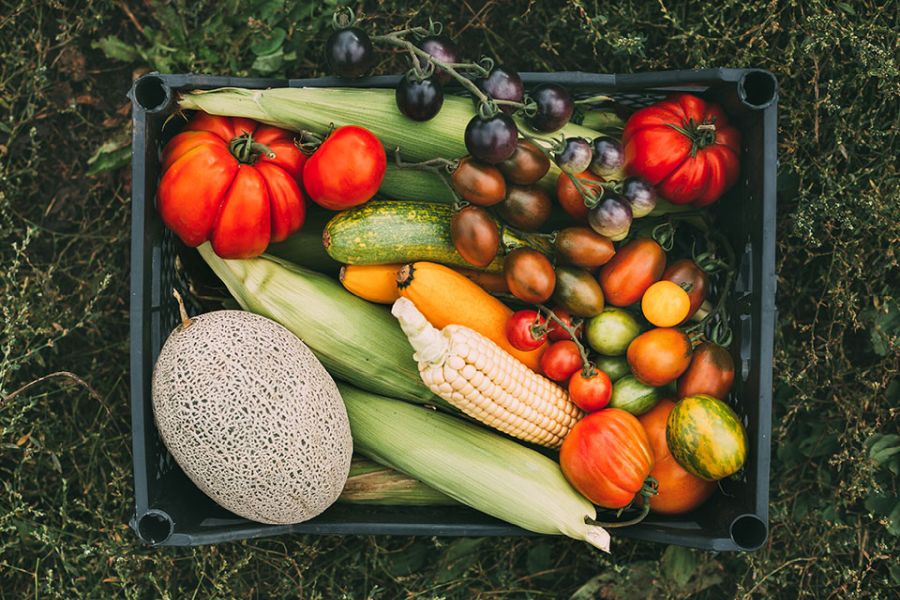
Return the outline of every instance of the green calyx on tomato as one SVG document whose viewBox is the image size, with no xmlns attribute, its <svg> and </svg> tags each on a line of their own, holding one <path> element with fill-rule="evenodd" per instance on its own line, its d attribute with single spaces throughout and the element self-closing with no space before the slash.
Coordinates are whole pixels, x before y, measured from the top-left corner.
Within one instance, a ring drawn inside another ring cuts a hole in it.
<svg viewBox="0 0 900 600">
<path fill-rule="evenodd" d="M 261 156 L 265 156 L 268 158 L 274 158 L 275 154 L 268 146 L 254 141 L 252 135 L 248 132 L 232 139 L 229 145 L 229 150 L 234 157 L 242 164 L 253 164 Z"/>
<path fill-rule="evenodd" d="M 665 124 L 689 138 L 692 142 L 691 157 L 696 157 L 698 151 L 716 142 L 716 133 L 715 118 L 711 119 L 711 122 L 695 123 L 694 119 L 690 118 L 683 128 L 673 123 Z"/>
</svg>

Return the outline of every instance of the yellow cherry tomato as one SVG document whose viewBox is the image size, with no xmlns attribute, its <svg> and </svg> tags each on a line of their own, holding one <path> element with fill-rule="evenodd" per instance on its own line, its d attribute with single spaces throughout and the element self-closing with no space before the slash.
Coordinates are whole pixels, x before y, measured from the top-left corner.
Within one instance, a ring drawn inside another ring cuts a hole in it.
<svg viewBox="0 0 900 600">
<path fill-rule="evenodd" d="M 649 322 L 658 327 L 672 327 L 682 322 L 689 315 L 690 305 L 690 299 L 688 293 L 678 285 L 670 281 L 663 280 L 652 284 L 643 295 L 641 302 L 641 306 L 644 316 Z"/>
</svg>

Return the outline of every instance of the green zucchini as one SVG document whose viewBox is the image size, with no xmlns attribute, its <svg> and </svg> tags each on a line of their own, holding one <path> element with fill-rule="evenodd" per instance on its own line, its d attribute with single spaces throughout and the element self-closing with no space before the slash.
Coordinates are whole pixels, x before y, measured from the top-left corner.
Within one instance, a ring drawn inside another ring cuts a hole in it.
<svg viewBox="0 0 900 600">
<path fill-rule="evenodd" d="M 452 206 L 420 201 L 373 201 L 366 204 L 337 214 L 326 226 L 323 236 L 325 249 L 331 257 L 341 263 L 364 265 L 430 261 L 452 266 L 472 268 L 454 248 L 450 234 Z M 549 252 L 548 236 L 536 234 L 519 235 L 505 227 L 501 227 L 501 253 L 484 271 L 497 273 L 502 271 L 502 254 L 516 247 L 526 246 Z"/>
</svg>

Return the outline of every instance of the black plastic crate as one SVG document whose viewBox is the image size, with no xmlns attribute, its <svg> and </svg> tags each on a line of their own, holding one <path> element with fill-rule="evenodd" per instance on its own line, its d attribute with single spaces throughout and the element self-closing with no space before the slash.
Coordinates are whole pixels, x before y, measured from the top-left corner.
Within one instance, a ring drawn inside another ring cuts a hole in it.
<svg viewBox="0 0 900 600">
<path fill-rule="evenodd" d="M 144 542 L 159 545 L 196 545 L 292 533 L 500 536 L 536 535 L 465 507 L 372 507 L 336 504 L 312 521 L 289 526 L 265 525 L 245 520 L 217 506 L 184 475 L 162 444 L 154 422 L 151 403 L 152 367 L 168 334 L 177 323 L 177 308 L 171 292 L 176 283 L 174 241 L 155 211 L 155 195 L 160 173 L 159 154 L 164 122 L 176 110 L 175 97 L 178 91 L 232 86 L 250 88 L 285 87 L 394 87 L 399 77 L 383 76 L 350 81 L 332 78 L 301 80 L 252 79 L 195 75 L 162 75 L 153 73 L 136 80 L 130 93 L 133 104 L 133 155 L 131 303 L 130 313 L 132 426 L 135 485 L 135 513 L 130 524 Z M 713 207 L 719 225 L 736 250 L 739 266 L 730 312 L 734 341 L 731 347 L 736 366 L 735 387 L 728 401 L 742 418 L 750 439 L 750 452 L 743 472 L 722 482 L 721 489 L 712 500 L 691 514 L 667 517 L 652 514 L 636 526 L 613 530 L 613 535 L 712 550 L 754 550 L 767 539 L 770 453 L 773 341 L 775 313 L 775 251 L 777 82 L 770 72 L 753 69 L 710 69 L 622 75 L 580 73 L 521 73 L 526 86 L 549 82 L 560 83 L 578 94 L 603 93 L 631 106 L 645 106 L 674 91 L 687 91 L 720 102 L 743 135 L 742 174 L 738 185 Z"/>
</svg>

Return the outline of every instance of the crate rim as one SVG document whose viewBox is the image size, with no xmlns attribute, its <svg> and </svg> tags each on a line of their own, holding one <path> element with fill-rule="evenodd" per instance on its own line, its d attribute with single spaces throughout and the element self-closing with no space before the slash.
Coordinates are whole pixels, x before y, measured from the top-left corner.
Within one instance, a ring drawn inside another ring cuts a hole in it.
<svg viewBox="0 0 900 600">
<path fill-rule="evenodd" d="M 387 87 L 395 85 L 401 76 L 378 76 L 349 80 L 333 77 L 293 79 L 236 77 L 196 74 L 168 74 L 150 72 L 134 80 L 128 94 L 133 106 L 133 118 L 131 286 L 130 301 L 132 436 L 135 495 L 135 510 L 129 524 L 143 542 L 158 546 L 197 545 L 289 533 L 356 534 L 527 536 L 538 535 L 501 522 L 469 525 L 448 523 L 444 526 L 372 523 L 365 524 L 305 523 L 259 529 L 260 525 L 247 521 L 246 532 L 240 528 L 196 534 L 175 531 L 174 519 L 162 508 L 150 506 L 147 483 L 148 473 L 144 449 L 146 442 L 142 428 L 146 403 L 150 401 L 144 389 L 146 375 L 142 356 L 135 356 L 134 339 L 143 337 L 143 297 L 147 292 L 144 280 L 146 222 L 144 216 L 147 199 L 143 193 L 146 177 L 143 161 L 135 160 L 135 149 L 146 149 L 145 126 L 147 117 L 167 113 L 176 99 L 175 91 L 224 87 L 266 88 L 271 87 Z M 731 538 L 714 538 L 687 530 L 674 534 L 629 528 L 616 531 L 623 537 L 681 545 L 716 551 L 751 551 L 763 547 L 768 537 L 768 506 L 771 441 L 772 362 L 773 354 L 775 301 L 775 171 L 767 168 L 763 174 L 761 206 L 764 234 L 762 247 L 761 320 L 774 326 L 760 326 L 760 342 L 756 358 L 760 359 L 758 417 L 759 467 L 756 471 L 766 474 L 757 483 L 754 511 L 737 515 L 729 526 Z M 763 165 L 777 165 L 776 124 L 779 90 L 777 78 L 769 70 L 754 68 L 713 68 L 696 70 L 677 70 L 623 74 L 605 74 L 580 71 L 520 73 L 526 85 L 547 82 L 561 83 L 573 88 L 605 89 L 617 92 L 652 91 L 661 93 L 733 83 L 743 110 L 762 113 L 763 145 Z M 735 528 L 745 526 L 753 530 L 752 543 L 742 544 L 735 540 Z M 432 527 L 428 532 L 418 530 L 423 526 Z"/>
</svg>

